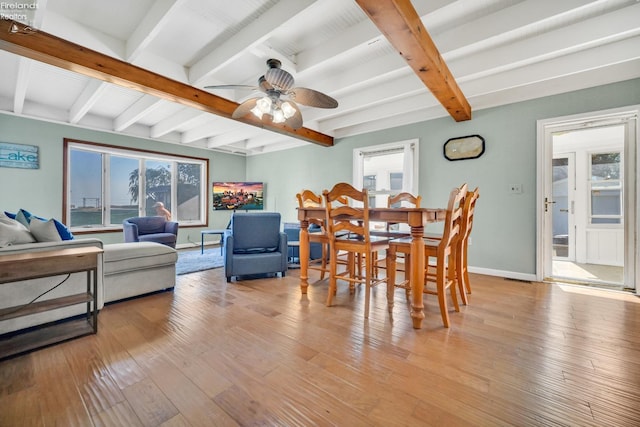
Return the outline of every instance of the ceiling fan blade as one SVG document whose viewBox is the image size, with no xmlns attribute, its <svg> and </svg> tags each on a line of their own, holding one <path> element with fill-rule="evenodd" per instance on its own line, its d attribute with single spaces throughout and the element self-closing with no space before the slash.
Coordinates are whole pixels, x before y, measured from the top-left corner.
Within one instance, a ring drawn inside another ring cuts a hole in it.
<svg viewBox="0 0 640 427">
<path fill-rule="evenodd" d="M 338 108 L 338 102 L 333 98 L 323 93 L 308 88 L 298 87 L 291 90 L 287 93 L 295 102 L 308 106 L 322 108 Z"/>
<path fill-rule="evenodd" d="M 293 85 L 294 79 L 292 75 L 286 71 L 279 68 L 271 68 L 267 70 L 264 76 L 267 82 L 271 84 L 275 89 L 282 91 L 286 91 L 290 89 Z"/>
<path fill-rule="evenodd" d="M 248 85 L 213 85 L 209 86 L 206 86 L 203 88 L 208 89 L 233 89 L 252 90 L 261 90 L 261 88 L 256 86 Z"/>
<path fill-rule="evenodd" d="M 288 118 L 285 122 L 285 124 L 293 129 L 298 129 L 302 127 L 303 125 L 303 118 L 298 106 L 293 102 L 289 100 L 289 104 L 295 109 L 295 113 L 292 117 Z"/>
<path fill-rule="evenodd" d="M 237 119 L 242 117 L 251 112 L 251 109 L 255 108 L 257 101 L 261 98 L 260 97 L 254 98 L 249 99 L 238 106 L 234 111 L 232 115 L 232 119 Z"/>
</svg>

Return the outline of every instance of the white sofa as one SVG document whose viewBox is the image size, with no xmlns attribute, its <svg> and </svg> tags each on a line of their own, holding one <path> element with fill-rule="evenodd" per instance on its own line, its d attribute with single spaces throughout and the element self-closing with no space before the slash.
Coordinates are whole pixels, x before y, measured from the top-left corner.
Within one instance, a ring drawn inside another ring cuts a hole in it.
<svg viewBox="0 0 640 427">
<path fill-rule="evenodd" d="M 177 260 L 177 253 L 175 249 L 156 243 L 144 242 L 103 245 L 101 240 L 93 238 L 77 238 L 73 240 L 20 244 L 0 248 L 0 255 L 44 251 L 66 248 L 95 246 L 103 249 L 104 253 L 99 256 L 97 280 L 98 300 L 98 310 L 102 309 L 104 304 L 156 291 L 173 288 L 175 284 L 175 264 Z M 0 284 L 0 309 L 25 304 L 60 283 L 67 275 L 60 275 L 50 277 Z M 85 303 L 35 314 L 0 321 L 0 335 L 86 313 Z M 38 301 L 84 292 L 86 288 L 86 272 L 72 273 L 68 279 L 58 287 L 42 296 Z"/>
</svg>

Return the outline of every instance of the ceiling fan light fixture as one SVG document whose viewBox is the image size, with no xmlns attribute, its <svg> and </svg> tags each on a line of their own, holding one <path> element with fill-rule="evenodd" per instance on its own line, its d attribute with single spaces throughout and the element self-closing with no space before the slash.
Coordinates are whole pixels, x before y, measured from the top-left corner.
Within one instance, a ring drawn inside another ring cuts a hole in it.
<svg viewBox="0 0 640 427">
<path fill-rule="evenodd" d="M 257 118 L 261 120 L 263 115 L 263 112 L 259 109 L 257 105 L 251 109 L 250 112 L 254 114 Z"/>
<path fill-rule="evenodd" d="M 280 108 L 276 108 L 273 112 L 273 120 L 272 118 L 273 123 L 284 123 L 286 119 L 285 116 L 284 112 Z"/>
<path fill-rule="evenodd" d="M 286 101 L 282 103 L 280 107 L 283 113 L 285 118 L 288 119 L 295 115 L 296 111 L 294 107 L 292 106 L 290 102 Z"/>
</svg>

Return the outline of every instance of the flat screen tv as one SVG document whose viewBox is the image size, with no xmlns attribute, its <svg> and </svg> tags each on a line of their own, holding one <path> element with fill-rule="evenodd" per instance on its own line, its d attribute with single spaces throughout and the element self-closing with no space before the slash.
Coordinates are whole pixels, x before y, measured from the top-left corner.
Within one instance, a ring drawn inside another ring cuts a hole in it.
<svg viewBox="0 0 640 427">
<path fill-rule="evenodd" d="M 264 183 L 260 182 L 213 182 L 213 210 L 264 210 Z"/>
</svg>

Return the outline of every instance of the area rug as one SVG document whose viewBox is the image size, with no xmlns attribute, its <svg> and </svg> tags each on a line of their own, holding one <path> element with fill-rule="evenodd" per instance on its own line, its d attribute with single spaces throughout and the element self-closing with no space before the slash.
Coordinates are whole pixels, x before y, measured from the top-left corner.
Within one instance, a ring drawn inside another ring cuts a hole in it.
<svg viewBox="0 0 640 427">
<path fill-rule="evenodd" d="M 223 267 L 224 265 L 224 258 L 220 253 L 220 248 L 212 248 L 210 249 L 206 249 L 202 255 L 199 249 L 198 250 L 178 251 L 178 260 L 176 264 L 176 274 L 180 275 L 200 271 Z"/>
</svg>

